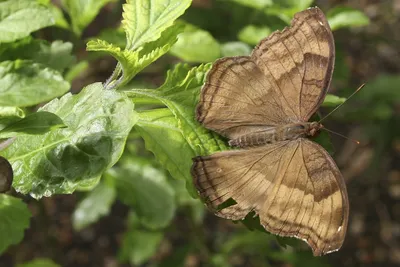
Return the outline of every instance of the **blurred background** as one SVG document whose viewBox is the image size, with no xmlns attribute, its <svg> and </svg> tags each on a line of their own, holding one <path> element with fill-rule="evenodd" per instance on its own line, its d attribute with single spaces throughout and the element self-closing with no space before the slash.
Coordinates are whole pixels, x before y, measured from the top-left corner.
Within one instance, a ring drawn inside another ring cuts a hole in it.
<svg viewBox="0 0 400 267">
<path fill-rule="evenodd" d="M 257 42 L 275 30 L 286 26 L 295 12 L 310 6 L 319 6 L 327 15 L 333 29 L 336 46 L 336 65 L 330 93 L 346 98 L 364 82 L 365 87 L 341 108 L 325 121 L 325 127 L 360 141 L 360 145 L 335 135 L 331 136 L 334 157 L 346 180 L 350 203 L 350 220 L 346 239 L 341 251 L 315 259 L 304 243 L 278 239 L 273 235 L 250 230 L 243 224 L 221 219 L 206 211 L 200 200 L 192 199 L 181 182 L 172 179 L 166 171 L 159 167 L 152 154 L 145 149 L 142 139 L 134 132 L 130 136 L 123 158 L 124 162 L 131 162 L 130 172 L 137 180 L 136 185 L 141 188 L 131 193 L 149 192 L 158 201 L 170 204 L 157 211 L 163 217 L 154 224 L 144 224 L 137 219 L 143 210 L 139 203 L 127 203 L 100 185 L 91 192 L 76 192 L 71 195 L 60 195 L 38 201 L 24 196 L 33 215 L 30 226 L 20 244 L 10 247 L 0 258 L 0 266 L 12 266 L 40 258 L 47 258 L 64 267 L 168 266 L 386 266 L 400 266 L 400 0 L 377 1 L 373 0 L 353 1 L 322 0 L 318 1 L 228 0 L 195 0 L 179 22 L 186 25 L 185 31 L 170 52 L 140 73 L 130 85 L 139 88 L 155 88 L 163 83 L 167 70 L 180 61 L 186 62 L 193 66 L 213 61 L 222 56 L 248 54 Z M 50 27 L 35 33 L 35 37 L 50 41 L 61 40 L 72 42 L 76 60 L 74 68 L 78 73 L 72 81 L 72 92 L 78 92 L 84 86 L 97 81 L 104 81 L 111 75 L 116 63 L 114 59 L 99 53 L 86 53 L 85 48 L 86 41 L 96 37 L 124 46 L 125 40 L 124 32 L 118 29 L 121 19 L 123 1 L 113 1 L 104 6 L 94 20 L 83 31 L 81 37 L 61 27 Z M 86 218 L 94 208 L 102 210 L 96 218 Z M 158 177 L 156 184 L 143 182 L 145 177 Z M 113 171 L 104 176 L 105 184 L 112 180 Z M 323 107 L 320 114 L 326 114 L 331 108 Z M 51 1 L 62 8 L 63 2 Z"/>
</svg>

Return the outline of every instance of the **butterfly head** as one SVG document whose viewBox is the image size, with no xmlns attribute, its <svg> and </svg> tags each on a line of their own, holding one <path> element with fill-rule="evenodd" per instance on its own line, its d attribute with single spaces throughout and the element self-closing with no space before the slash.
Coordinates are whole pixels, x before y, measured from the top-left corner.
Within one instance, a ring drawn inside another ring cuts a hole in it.
<svg viewBox="0 0 400 267">
<path fill-rule="evenodd" d="M 313 136 L 317 135 L 322 128 L 324 128 L 324 127 L 321 123 L 317 122 L 312 122 L 307 125 L 307 127 L 306 132 L 308 136 Z"/>
</svg>

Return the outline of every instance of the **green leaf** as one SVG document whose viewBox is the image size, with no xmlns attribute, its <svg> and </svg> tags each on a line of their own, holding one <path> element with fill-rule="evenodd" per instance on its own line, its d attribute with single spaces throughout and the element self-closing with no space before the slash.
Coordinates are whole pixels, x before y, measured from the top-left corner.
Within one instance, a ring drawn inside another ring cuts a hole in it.
<svg viewBox="0 0 400 267">
<path fill-rule="evenodd" d="M 91 192 L 89 192 L 86 196 L 77 206 L 73 214 L 73 225 L 74 229 L 78 231 L 86 227 L 91 224 L 96 222 L 102 217 L 109 214 L 111 207 L 115 200 L 116 196 L 116 192 L 114 187 L 104 182 L 100 182 Z"/>
<path fill-rule="evenodd" d="M 51 0 L 36 0 L 36 2 L 38 2 L 40 4 L 45 5 L 49 5 L 50 1 Z M 5 0 L 1 0 L 3 1 Z"/>
<path fill-rule="evenodd" d="M 0 194 L 0 228 L 2 232 L 0 240 L 0 253 L 2 253 L 6 250 L 8 246 L 19 243 L 22 239 L 24 235 L 24 230 L 28 228 L 29 226 L 31 214 L 26 204 L 20 199 L 4 194 Z"/>
<path fill-rule="evenodd" d="M 327 18 L 329 23 L 332 30 L 336 30 L 340 28 L 351 27 L 357 27 L 364 26 L 369 24 L 369 18 L 361 11 L 352 8 L 346 7 L 336 7 L 332 9 L 327 13 Z"/>
<path fill-rule="evenodd" d="M 231 0 L 229 1 L 235 2 L 244 6 L 245 6 L 257 9 L 262 9 L 266 7 L 270 6 L 274 3 L 273 2 L 272 0 Z"/>
<path fill-rule="evenodd" d="M 105 29 L 102 31 L 100 33 L 97 37 L 97 39 L 99 39 L 107 41 L 107 42 L 119 47 L 122 49 L 124 49 L 126 45 L 126 35 L 123 28 L 121 27 L 117 27 L 119 28 L 109 28 Z"/>
<path fill-rule="evenodd" d="M 138 121 L 135 128 L 145 141 L 146 149 L 152 152 L 163 167 L 168 170 L 171 175 L 172 176 L 177 179 L 185 180 L 187 188 L 192 196 L 197 196 L 196 190 L 193 185 L 190 171 L 192 163 L 191 159 L 197 155 L 195 153 L 184 137 L 180 128 L 179 127 L 179 121 L 169 109 L 164 108 L 162 109 L 156 109 L 140 112 Z M 168 140 L 167 142 L 163 140 Z"/>
<path fill-rule="evenodd" d="M 79 36 L 81 35 L 83 31 L 89 24 L 98 14 L 101 8 L 105 5 L 110 2 L 114 2 L 116 0 L 84 0 L 86 1 L 78 0 L 63 0 L 63 4 L 66 10 L 70 16 L 72 24 L 72 28 L 75 34 Z"/>
<path fill-rule="evenodd" d="M 52 3 L 52 2 L 47 5 L 50 10 L 52 13 L 54 20 L 55 18 L 55 22 L 54 26 L 59 27 L 64 29 L 68 29 L 70 28 L 68 23 L 64 16 L 62 9 Z"/>
<path fill-rule="evenodd" d="M 327 94 L 322 105 L 324 107 L 334 107 L 339 105 L 340 104 L 344 103 L 346 100 L 346 98 L 335 96 L 336 95 Z"/>
<path fill-rule="evenodd" d="M 15 267 L 59 267 L 61 266 L 57 264 L 52 261 L 53 260 L 42 258 L 37 258 L 33 260 L 32 261 L 20 264 L 19 264 Z"/>
<path fill-rule="evenodd" d="M 261 40 L 265 38 L 271 34 L 271 29 L 267 27 L 262 27 L 253 25 L 249 25 L 245 27 L 238 33 L 238 39 L 244 42 L 249 44 L 254 45 L 258 44 Z"/>
<path fill-rule="evenodd" d="M 233 235 L 227 240 L 224 243 L 221 248 L 221 252 L 226 255 L 231 255 L 238 252 L 238 251 L 243 252 L 258 254 L 262 254 L 262 253 L 271 249 L 271 242 L 275 237 L 269 234 L 264 234 L 257 231 L 241 231 Z"/>
<path fill-rule="evenodd" d="M 24 118 L 20 120 L 8 125 L 0 131 L 0 138 L 8 138 L 22 134 L 30 134 L 34 135 L 43 134 L 61 127 L 65 127 L 65 125 L 61 119 L 56 115 L 50 112 L 40 111 L 41 112 L 36 112 L 28 115 Z"/>
<path fill-rule="evenodd" d="M 109 54 L 119 61 L 122 67 L 124 73 L 136 72 L 136 67 L 138 63 L 139 59 L 139 51 L 134 51 L 124 50 L 119 47 L 105 41 L 97 39 L 98 40 L 90 40 L 87 44 L 86 51 L 92 51 L 105 52 Z"/>
<path fill-rule="evenodd" d="M 186 187 L 186 184 L 184 180 L 180 180 L 175 179 L 171 180 L 169 180 L 174 189 L 176 197 L 176 200 L 179 206 L 183 206 L 189 209 L 192 221 L 197 225 L 201 225 L 203 221 L 206 211 L 205 206 L 201 200 L 193 198 Z"/>
<path fill-rule="evenodd" d="M 22 107 L 35 105 L 52 99 L 63 94 L 69 90 L 69 83 L 64 80 L 61 74 L 57 71 L 47 68 L 40 64 L 34 63 L 33 64 L 29 61 L 19 60 L 14 61 L 6 61 L 0 63 L 0 106 L 17 106 Z"/>
<path fill-rule="evenodd" d="M 124 147 L 126 139 L 132 127 L 137 119 L 131 102 L 124 94 L 111 90 L 104 90 L 100 82 L 86 87 L 77 95 L 68 94 L 59 99 L 55 99 L 39 110 L 52 112 L 59 116 L 68 127 L 52 131 L 40 136 L 23 136 L 17 137 L 13 144 L 0 153 L 12 163 L 14 171 L 14 187 L 17 191 L 25 194 L 30 193 L 33 197 L 38 198 L 54 194 L 69 193 L 73 192 L 78 186 L 89 187 L 94 185 L 105 170 L 111 167 L 120 157 Z"/>
<path fill-rule="evenodd" d="M 274 1 L 275 3 L 273 4 L 277 7 L 279 7 L 283 10 L 293 9 L 296 10 L 295 13 L 299 11 L 301 11 L 308 8 L 314 1 L 315 0 L 281 0 L 279 1 Z"/>
<path fill-rule="evenodd" d="M 291 21 L 295 13 L 302 11 L 310 7 L 310 5 L 315 1 L 313 0 L 280 0 L 279 2 L 277 1 L 271 6 L 265 9 L 264 8 L 264 13 L 268 15 L 273 15 L 279 17 L 280 19 L 288 24 L 290 24 Z"/>
<path fill-rule="evenodd" d="M 25 114 L 23 110 L 17 107 L 4 107 L 0 106 L 0 129 L 2 129 L 11 123 L 15 122 L 25 117 Z"/>
<path fill-rule="evenodd" d="M 134 229 L 126 233 L 123 238 L 122 245 L 122 250 L 119 257 L 121 261 L 125 261 L 129 260 L 130 264 L 139 265 L 145 262 L 153 256 L 157 250 L 162 240 L 163 236 L 163 232 L 156 231 L 138 230 Z"/>
<path fill-rule="evenodd" d="M 156 168 L 147 160 L 143 158 L 131 158 L 128 162 L 124 162 L 117 167 L 115 167 L 108 172 L 115 180 L 118 193 L 118 198 L 126 204 L 132 207 L 143 225 L 149 228 L 155 229 L 165 227 L 170 223 L 175 213 L 175 198 L 173 189 L 167 181 L 166 175 L 160 170 Z"/>
<path fill-rule="evenodd" d="M 118 254 L 119 260 L 123 262 L 129 261 L 132 265 L 137 266 L 143 264 L 153 256 L 157 250 L 163 238 L 163 233 L 159 231 L 152 231 L 141 229 L 130 229 L 125 233 L 123 237 L 121 249 Z"/>
<path fill-rule="evenodd" d="M 134 51 L 124 50 L 114 45 L 101 40 L 93 40 L 88 42 L 87 47 L 87 51 L 101 51 L 109 53 L 118 60 L 122 67 L 123 75 L 119 82 L 118 86 L 121 87 L 127 83 L 138 73 L 150 64 L 169 51 L 171 47 L 177 40 L 177 36 L 183 29 L 183 25 L 173 25 L 163 32 L 157 41 L 146 43 L 140 50 Z"/>
<path fill-rule="evenodd" d="M 185 61 L 190 62 L 198 62 L 205 63 L 213 61 L 221 57 L 221 49 L 218 41 L 214 39 L 212 35 L 208 32 L 204 30 L 198 28 L 192 25 L 181 23 L 186 26 L 184 32 L 179 35 L 178 40 L 171 49 L 171 54 Z"/>
<path fill-rule="evenodd" d="M 60 72 L 73 65 L 76 61 L 75 57 L 72 53 L 73 45 L 69 42 L 65 42 L 58 40 L 53 42 L 49 45 L 42 44 L 39 51 L 34 55 L 36 56 L 32 58 L 36 63 L 41 63 L 53 69 L 60 71 Z"/>
<path fill-rule="evenodd" d="M 200 91 L 200 88 L 204 82 L 205 76 L 211 65 L 207 64 L 191 69 L 186 65 L 177 65 L 173 71 L 169 71 L 165 83 L 159 88 L 155 90 L 151 89 L 131 89 L 126 91 L 127 95 L 131 97 L 133 101 L 144 97 L 156 99 L 168 107 L 170 113 L 160 109 L 160 113 L 154 112 L 140 113 L 140 122 L 136 129 L 142 134 L 145 139 L 147 148 L 151 150 L 160 161 L 163 166 L 168 169 L 173 177 L 178 178 L 184 177 L 187 182 L 187 188 L 193 188 L 189 167 L 192 163 L 189 155 L 203 155 L 226 149 L 225 142 L 216 134 L 209 131 L 200 125 L 195 119 L 195 109 Z M 168 157 L 169 144 L 174 153 L 172 157 Z M 170 138 L 167 142 L 163 141 L 165 136 Z M 182 158 L 178 155 L 186 155 Z M 194 197 L 193 190 L 190 190 Z"/>
<path fill-rule="evenodd" d="M 35 1 L 25 0 L 9 0 L 7 1 L 0 2 L 0 43 L 7 42 L 12 42 L 30 35 L 30 33 L 42 28 L 55 24 L 52 12 L 47 8 L 39 4 Z"/>
<path fill-rule="evenodd" d="M 40 63 L 46 66 L 56 70 L 61 71 L 60 72 L 73 65 L 76 61 L 75 56 L 72 55 L 72 50 L 73 46 L 72 43 L 59 41 L 55 41 L 50 44 L 44 40 L 35 39 L 28 37 L 13 43 L 2 44 L 0 49 L 4 52 L 0 54 L 0 61 L 4 61 L 8 60 L 12 61 L 20 59 L 31 60 L 36 63 Z"/>
<path fill-rule="evenodd" d="M 126 50 L 135 50 L 147 43 L 158 39 L 163 31 L 172 25 L 175 20 L 184 13 L 191 3 L 191 0 L 127 0 L 127 3 L 123 5 L 123 19 L 122 24 L 127 36 L 127 43 Z"/>
<path fill-rule="evenodd" d="M 400 75 L 380 75 L 368 82 L 365 87 L 359 92 L 355 98 L 362 103 L 362 105 L 358 105 L 356 109 L 351 105 L 343 105 L 335 115 L 336 118 L 340 117 L 341 118 L 348 121 L 360 120 L 361 119 L 365 121 L 367 120 L 376 122 L 378 120 L 387 120 L 394 116 L 400 97 L 400 91 L 397 89 L 400 82 Z"/>
<path fill-rule="evenodd" d="M 221 53 L 222 57 L 242 56 L 245 56 L 250 55 L 250 54 L 252 50 L 248 45 L 242 42 L 228 42 L 221 45 Z"/>
<path fill-rule="evenodd" d="M 325 260 L 325 258 L 321 257 L 314 257 L 310 251 L 296 251 L 296 253 L 295 253 L 288 251 L 278 252 L 274 251 L 270 251 L 269 253 L 268 251 L 268 257 L 273 260 L 280 261 L 287 263 L 294 267 L 305 267 L 303 266 L 312 267 L 327 267 L 331 266 Z"/>
</svg>

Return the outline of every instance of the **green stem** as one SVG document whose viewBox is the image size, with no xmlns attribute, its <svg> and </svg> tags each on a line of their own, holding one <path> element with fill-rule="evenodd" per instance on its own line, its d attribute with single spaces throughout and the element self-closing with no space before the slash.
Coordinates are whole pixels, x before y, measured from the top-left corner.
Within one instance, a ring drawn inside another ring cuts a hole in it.
<svg viewBox="0 0 400 267">
<path fill-rule="evenodd" d="M 118 62 L 116 66 L 116 67 L 111 75 L 106 81 L 104 85 L 104 86 L 106 89 L 110 89 L 115 88 L 115 81 L 120 75 L 122 71 L 122 65 Z"/>
</svg>

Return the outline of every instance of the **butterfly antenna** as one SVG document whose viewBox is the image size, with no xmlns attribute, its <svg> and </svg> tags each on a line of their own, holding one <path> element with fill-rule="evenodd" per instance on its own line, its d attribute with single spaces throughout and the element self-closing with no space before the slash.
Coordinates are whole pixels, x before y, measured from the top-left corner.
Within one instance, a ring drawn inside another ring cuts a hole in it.
<svg viewBox="0 0 400 267">
<path fill-rule="evenodd" d="M 343 138 L 351 141 L 357 144 L 358 146 L 360 143 L 360 141 L 353 139 L 341 134 L 328 129 L 324 127 L 323 127 L 320 129 L 326 130 L 326 131 L 339 136 Z"/>
<path fill-rule="evenodd" d="M 347 98 L 344 102 L 340 104 L 336 107 L 330 112 L 321 119 L 319 120 L 319 124 L 320 123 L 333 113 L 338 109 L 344 104 L 359 91 L 365 86 L 365 83 L 363 84 Z"/>
</svg>

